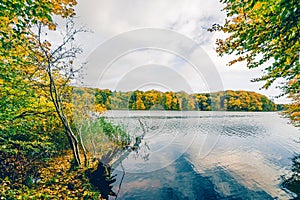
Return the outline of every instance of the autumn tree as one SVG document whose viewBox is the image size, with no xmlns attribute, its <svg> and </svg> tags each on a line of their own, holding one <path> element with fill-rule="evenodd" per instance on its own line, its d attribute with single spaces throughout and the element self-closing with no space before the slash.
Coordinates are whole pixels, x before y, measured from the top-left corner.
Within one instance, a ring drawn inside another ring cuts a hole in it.
<svg viewBox="0 0 300 200">
<path fill-rule="evenodd" d="M 80 53 L 79 49 L 71 45 L 74 33 L 71 18 L 74 14 L 72 7 L 77 4 L 75 0 L 40 0 L 42 1 L 28 0 L 20 1 L 0 1 L 0 8 L 0 130 L 0 181 L 2 186 L 3 180 L 10 182 L 7 191 L 14 193 L 14 189 L 21 189 L 20 185 L 24 186 L 37 176 L 37 172 L 36 167 L 42 162 L 44 158 L 48 158 L 59 151 L 66 148 L 67 140 L 65 136 L 61 133 L 65 130 L 69 140 L 73 140 L 73 145 L 76 138 L 71 135 L 67 119 L 70 115 L 71 105 L 70 99 L 71 89 L 69 82 L 72 77 L 74 71 L 70 71 L 72 63 L 72 58 L 76 57 L 75 54 Z M 57 46 L 51 44 L 46 34 L 50 32 L 56 33 L 57 24 L 53 21 L 54 15 L 68 20 L 65 34 L 62 38 L 63 42 Z M 1 196 L 7 194 L 1 187 Z M 74 155 L 77 165 L 81 162 Z"/>
<path fill-rule="evenodd" d="M 144 103 L 147 110 L 151 109 L 155 109 L 160 103 L 161 96 L 161 92 L 153 90 L 149 90 L 151 91 L 147 91 L 144 93 L 145 97 Z"/>
<path fill-rule="evenodd" d="M 146 108 L 144 104 L 144 92 L 140 91 L 134 91 L 131 96 L 129 100 L 129 109 L 138 110 L 145 110 Z"/>
<path fill-rule="evenodd" d="M 290 95 L 293 101 L 292 102 L 288 107 L 288 109 L 284 111 L 284 114 L 290 117 L 290 118 L 292 122 L 295 126 L 300 126 L 300 93 L 291 93 Z"/>
<path fill-rule="evenodd" d="M 47 32 L 43 23 L 37 23 L 37 33 L 33 36 L 36 42 L 35 53 L 41 59 L 37 59 L 38 67 L 45 72 L 47 76 L 45 81 L 48 86 L 48 94 L 55 108 L 56 113 L 62 124 L 65 130 L 65 133 L 74 156 L 74 164 L 78 166 L 82 163 L 80 162 L 79 143 L 77 137 L 73 131 L 70 122 L 70 116 L 68 116 L 67 104 L 68 94 L 67 90 L 70 88 L 69 84 L 72 79 L 74 79 L 76 72 L 80 70 L 73 66 L 77 55 L 83 51 L 75 44 L 74 39 L 77 34 L 86 30 L 82 29 L 76 29 L 72 17 L 71 17 L 74 13 L 68 9 L 65 15 L 62 16 L 66 18 L 64 32 L 59 45 L 55 46 L 46 40 Z"/>
<path fill-rule="evenodd" d="M 286 0 L 268 0 L 256 1 L 252 0 L 248 1 L 244 0 L 240 1 L 234 0 L 220 0 L 225 6 L 224 11 L 228 14 L 224 25 L 215 24 L 210 31 L 223 31 L 228 37 L 224 39 L 218 39 L 216 52 L 222 56 L 226 54 L 235 54 L 236 58 L 227 64 L 232 65 L 237 62 L 243 62 L 249 68 L 264 67 L 264 73 L 262 77 L 254 79 L 252 81 L 265 81 L 263 88 L 268 88 L 276 80 L 282 78 L 285 80 L 281 86 L 283 92 L 282 95 L 286 94 L 293 99 L 293 102 L 299 106 L 298 99 L 300 88 L 300 79 L 299 75 L 300 71 L 299 59 L 300 39 L 299 41 L 300 33 L 300 11 L 300 3 L 296 0 L 284 1 Z M 293 112 L 293 105 L 289 113 L 292 120 L 299 121 L 299 112 Z"/>
<path fill-rule="evenodd" d="M 67 118 L 67 110 L 68 102 L 61 99 L 68 99 L 69 89 L 68 84 L 73 75 L 72 61 L 80 51 L 80 49 L 71 45 L 75 34 L 80 31 L 75 30 L 71 19 L 74 14 L 72 7 L 77 4 L 75 0 L 69 0 L 63 1 L 57 0 L 53 1 L 47 0 L 41 1 L 2 1 L 0 4 L 1 16 L 1 34 L 0 38 L 1 46 L 1 82 L 9 93 L 4 93 L 7 100 L 12 105 L 2 109 L 6 115 L 14 115 L 18 118 L 24 119 L 30 116 L 36 116 L 55 111 L 66 131 L 67 137 L 73 150 L 76 164 L 80 163 L 76 146 L 78 142 L 70 127 Z M 56 29 L 57 25 L 53 20 L 54 15 L 67 19 L 65 33 L 62 39 L 62 43 L 57 46 L 53 46 L 47 39 L 47 32 Z M 36 106 L 29 105 L 36 100 L 40 96 L 46 104 L 52 101 L 52 106 L 45 107 L 42 111 Z M 29 123 L 27 119 L 22 127 L 27 127 L 24 125 Z M 9 95 L 15 100 L 10 101 Z M 1 105 L 7 105 L 4 101 Z"/>
<path fill-rule="evenodd" d="M 211 110 L 211 102 L 210 95 L 208 94 L 198 94 L 197 96 L 196 94 L 195 100 L 196 108 L 201 111 L 204 111 Z"/>
<path fill-rule="evenodd" d="M 118 91 L 120 92 L 112 92 L 112 94 L 110 100 L 111 101 L 110 104 L 111 109 L 115 109 L 113 110 L 120 109 L 128 109 L 129 107 L 129 101 L 132 94 L 132 92 L 122 92 Z"/>
<path fill-rule="evenodd" d="M 110 101 L 112 93 L 110 90 L 107 89 L 105 90 L 96 89 L 95 94 L 96 101 L 95 103 L 99 105 L 102 109 L 103 111 L 105 107 L 105 110 L 110 110 L 111 108 L 111 99 Z M 100 109 L 96 109 L 99 111 L 100 111 Z"/>
<path fill-rule="evenodd" d="M 170 91 L 171 92 L 165 92 L 162 96 L 161 102 L 163 107 L 164 107 L 165 110 L 178 110 L 182 109 L 180 107 L 179 100 L 176 95 L 175 93 Z"/>
<path fill-rule="evenodd" d="M 96 108 L 100 107 L 102 111 L 109 108 L 116 109 L 146 110 L 151 109 L 157 110 L 161 109 L 172 110 L 197 110 L 204 111 L 219 110 L 242 111 L 276 111 L 276 104 L 270 100 L 264 95 L 248 91 L 232 91 L 230 90 L 210 93 L 190 94 L 183 92 L 163 92 L 152 90 L 144 92 L 143 91 L 123 92 L 113 92 L 106 90 L 94 89 L 90 88 L 91 92 L 95 93 L 97 97 L 101 100 L 103 96 L 107 95 L 107 91 L 111 92 L 110 100 L 112 102 L 110 106 L 106 108 L 102 101 L 96 100 L 95 103 Z"/>
<path fill-rule="evenodd" d="M 225 106 L 227 110 L 232 111 L 275 111 L 276 107 L 275 103 L 270 100 L 265 96 L 254 92 L 242 91 L 235 91 L 227 90 L 224 95 L 225 101 Z"/>
<path fill-rule="evenodd" d="M 177 92 L 176 94 L 179 100 L 181 109 L 184 110 L 195 110 L 195 103 L 193 98 L 187 93 L 183 91 L 179 91 L 181 92 Z"/>
</svg>

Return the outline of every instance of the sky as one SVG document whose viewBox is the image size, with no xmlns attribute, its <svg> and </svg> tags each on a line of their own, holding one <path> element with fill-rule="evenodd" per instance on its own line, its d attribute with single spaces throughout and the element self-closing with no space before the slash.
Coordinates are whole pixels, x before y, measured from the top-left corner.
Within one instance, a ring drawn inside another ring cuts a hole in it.
<svg viewBox="0 0 300 200">
<path fill-rule="evenodd" d="M 182 90 L 191 93 L 227 90 L 243 90 L 254 91 L 266 95 L 277 103 L 288 103 L 287 99 L 283 97 L 278 99 L 273 98 L 281 93 L 274 85 L 268 90 L 260 90 L 263 84 L 262 82 L 256 83 L 251 82 L 251 79 L 259 77 L 263 74 L 262 68 L 252 69 L 247 69 L 244 63 L 239 63 L 232 66 L 225 65 L 234 57 L 230 56 L 219 57 L 215 51 L 216 47 L 215 39 L 227 37 L 222 33 L 211 33 L 206 30 L 216 23 L 223 23 L 227 13 L 221 11 L 224 6 L 217 0 L 191 0 L 187 1 L 177 0 L 166 0 L 162 1 L 156 0 L 147 1 L 143 0 L 79 0 L 76 9 L 77 16 L 76 23 L 92 31 L 79 36 L 78 40 L 85 52 L 79 58 L 85 63 L 84 80 L 84 86 L 104 88 L 115 90 L 127 91 L 137 89 L 142 90 L 157 89 L 163 91 L 178 91 Z"/>
</svg>

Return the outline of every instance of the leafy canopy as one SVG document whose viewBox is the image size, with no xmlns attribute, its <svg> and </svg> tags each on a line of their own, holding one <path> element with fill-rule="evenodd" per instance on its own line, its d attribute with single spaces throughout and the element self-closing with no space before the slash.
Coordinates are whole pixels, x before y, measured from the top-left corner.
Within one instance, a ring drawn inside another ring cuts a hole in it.
<svg viewBox="0 0 300 200">
<path fill-rule="evenodd" d="M 244 0 L 240 1 L 234 0 L 220 0 L 226 5 L 224 9 L 227 13 L 226 23 L 222 26 L 215 24 L 211 30 L 219 30 L 229 34 L 229 38 L 217 40 L 217 51 L 221 56 L 225 54 L 235 54 L 238 56 L 228 64 L 230 65 L 244 60 L 249 68 L 254 68 L 266 64 L 265 73 L 262 77 L 254 80 L 266 80 L 264 87 L 267 88 L 278 78 L 283 77 L 288 81 L 284 87 L 285 92 L 294 91 L 299 91 L 299 75 L 300 69 L 299 60 L 300 42 L 299 38 L 300 34 L 300 3 L 296 0 L 263 0 L 259 1 L 255 0 Z"/>
<path fill-rule="evenodd" d="M 61 132 L 59 121 L 55 115 L 53 103 L 49 97 L 48 89 L 49 81 L 45 72 L 41 65 L 44 59 L 39 49 L 41 45 L 48 49 L 52 45 L 46 41 L 39 45 L 36 26 L 40 24 L 51 30 L 55 30 L 56 25 L 53 20 L 53 16 L 69 17 L 75 15 L 72 7 L 77 4 L 75 0 L 4 0 L 0 2 L 0 103 L 0 130 L 1 134 L 0 139 L 6 142 L 1 146 L 0 150 L 9 150 L 15 152 L 22 150 L 30 152 L 36 151 L 40 152 L 43 148 L 47 149 L 52 141 L 50 134 Z M 63 81 L 63 77 L 57 74 L 57 80 Z"/>
<path fill-rule="evenodd" d="M 284 81 L 280 86 L 283 92 L 282 95 L 286 94 L 293 100 L 293 108 L 287 113 L 295 123 L 300 123 L 300 114 L 295 107 L 299 107 L 300 79 L 300 66 L 299 62 L 300 58 L 300 2 L 297 0 L 220 0 L 225 6 L 224 10 L 228 14 L 224 25 L 214 24 L 210 31 L 222 31 L 229 36 L 224 39 L 217 39 L 217 53 L 221 56 L 227 54 L 235 54 L 236 58 L 228 63 L 228 66 L 238 62 L 245 62 L 248 68 L 255 68 L 260 66 L 264 66 L 264 73 L 262 77 L 254 79 L 253 81 L 265 81 L 263 88 L 267 89 L 274 81 L 283 77 Z"/>
</svg>

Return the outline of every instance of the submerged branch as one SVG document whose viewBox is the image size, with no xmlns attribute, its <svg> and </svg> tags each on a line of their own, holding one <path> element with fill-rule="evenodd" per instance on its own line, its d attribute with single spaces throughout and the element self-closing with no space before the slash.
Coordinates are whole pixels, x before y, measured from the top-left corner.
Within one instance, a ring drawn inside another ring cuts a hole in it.
<svg viewBox="0 0 300 200">
<path fill-rule="evenodd" d="M 141 121 L 139 118 L 138 120 L 143 131 L 143 134 L 141 136 L 137 136 L 135 142 L 132 147 L 130 147 L 123 152 L 116 160 L 112 161 L 112 165 L 111 163 L 112 169 L 114 169 L 119 165 L 120 165 L 125 158 L 127 158 L 127 157 L 133 150 L 137 150 L 139 147 L 143 139 L 146 134 L 146 131 L 145 126 Z"/>
</svg>

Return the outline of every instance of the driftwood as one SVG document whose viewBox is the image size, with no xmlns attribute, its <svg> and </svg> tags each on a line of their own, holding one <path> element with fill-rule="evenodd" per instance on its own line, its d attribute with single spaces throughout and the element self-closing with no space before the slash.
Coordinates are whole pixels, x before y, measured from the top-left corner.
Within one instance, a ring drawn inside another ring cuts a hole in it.
<svg viewBox="0 0 300 200">
<path fill-rule="evenodd" d="M 135 138 L 135 143 L 132 145 L 127 147 L 126 149 L 117 147 L 112 150 L 111 150 L 100 158 L 94 158 L 95 162 L 97 159 L 98 163 L 98 164 L 96 169 L 88 172 L 88 177 L 91 183 L 99 190 L 101 194 L 104 199 L 108 199 L 108 196 L 114 196 L 116 200 L 118 197 L 125 174 L 125 170 L 122 164 L 122 162 L 132 151 L 136 151 L 141 143 L 146 133 L 145 125 L 142 123 L 140 119 L 139 118 L 139 122 L 141 127 L 143 131 L 142 135 Z M 112 176 L 112 172 L 119 164 L 123 170 L 123 174 L 120 182 L 118 192 L 116 193 L 112 190 L 113 186 L 112 185 L 116 180 L 115 176 L 117 175 Z M 92 139 L 91 142 L 93 143 Z"/>
<path fill-rule="evenodd" d="M 143 133 L 141 136 L 137 136 L 135 139 L 135 142 L 132 146 L 128 146 L 123 153 L 114 160 L 111 161 L 111 168 L 114 169 L 120 165 L 124 159 L 128 157 L 128 156 L 132 151 L 136 151 L 141 143 L 143 139 L 146 134 L 146 132 L 145 125 L 140 121 L 142 120 L 138 119 L 139 122 L 141 127 L 142 127 Z"/>
</svg>

